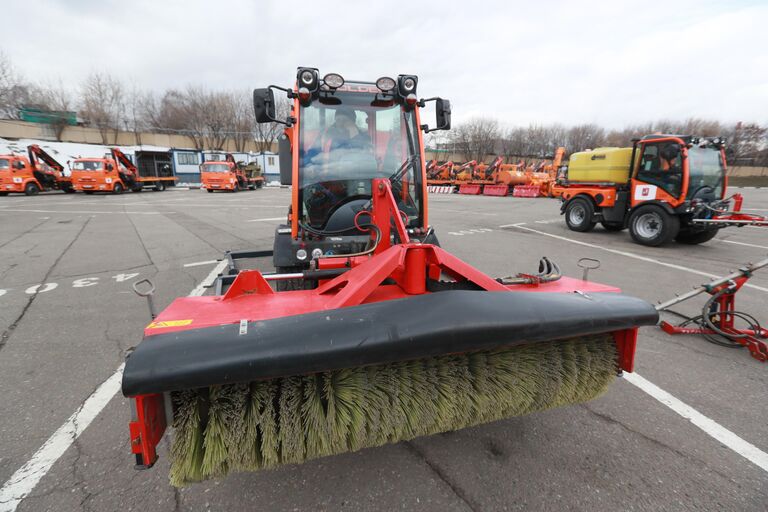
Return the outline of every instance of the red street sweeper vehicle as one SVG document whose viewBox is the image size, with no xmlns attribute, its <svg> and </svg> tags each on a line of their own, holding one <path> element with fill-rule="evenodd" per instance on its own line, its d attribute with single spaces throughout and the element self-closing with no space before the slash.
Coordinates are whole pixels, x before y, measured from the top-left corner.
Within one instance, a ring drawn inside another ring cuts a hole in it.
<svg viewBox="0 0 768 512">
<path fill-rule="evenodd" d="M 273 257 L 277 273 L 234 267 L 221 280 L 216 295 L 178 298 L 145 328 L 145 338 L 127 358 L 121 387 L 132 406 L 131 448 L 139 468 L 151 467 L 158 458 L 157 447 L 168 425 L 176 430 L 170 452 L 172 484 L 179 485 L 236 471 L 257 470 L 414 438 L 591 399 L 605 391 L 618 373 L 632 371 L 638 326 L 655 324 L 659 315 L 649 303 L 623 294 L 613 287 L 561 276 L 557 265 L 543 257 L 538 273 L 494 279 L 440 248 L 428 220 L 423 132 L 450 127 L 450 102 L 439 98 L 417 100 L 417 76 L 382 77 L 375 82 L 348 82 L 335 72 L 320 78 L 316 68 L 299 68 L 295 88 L 271 87 L 253 91 L 257 122 L 281 122 L 287 126 L 280 147 L 281 180 L 294 186 L 288 222 L 277 230 Z M 294 100 L 290 118 L 275 118 L 275 89 Z M 421 125 L 420 110 L 428 101 L 435 101 L 437 127 Z M 285 292 L 276 284 L 293 282 Z"/>
</svg>

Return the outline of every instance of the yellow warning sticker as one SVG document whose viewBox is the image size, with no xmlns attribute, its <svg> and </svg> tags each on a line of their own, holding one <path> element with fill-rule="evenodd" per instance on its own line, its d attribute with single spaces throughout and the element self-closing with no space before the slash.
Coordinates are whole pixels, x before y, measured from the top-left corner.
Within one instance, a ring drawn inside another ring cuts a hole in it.
<svg viewBox="0 0 768 512">
<path fill-rule="evenodd" d="M 183 320 L 176 320 L 164 321 L 152 322 L 145 328 L 149 329 L 160 328 L 174 327 L 185 326 L 189 325 L 194 321 L 191 319 L 185 319 Z"/>
</svg>

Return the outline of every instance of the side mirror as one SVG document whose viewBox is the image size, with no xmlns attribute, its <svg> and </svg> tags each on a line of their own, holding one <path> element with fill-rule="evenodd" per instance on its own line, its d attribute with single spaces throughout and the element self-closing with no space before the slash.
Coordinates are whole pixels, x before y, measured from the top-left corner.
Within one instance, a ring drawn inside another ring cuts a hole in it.
<svg viewBox="0 0 768 512">
<path fill-rule="evenodd" d="M 112 171 L 114 168 L 112 164 L 111 163 L 107 163 L 106 166 L 106 170 L 108 171 Z"/>
<path fill-rule="evenodd" d="M 450 101 L 446 99 L 438 98 L 436 102 L 436 122 L 437 126 L 434 130 L 450 130 L 451 126 L 451 106 Z"/>
<path fill-rule="evenodd" d="M 271 88 L 261 88 L 253 90 L 253 101 L 255 117 L 258 123 L 276 122 L 275 116 L 276 115 L 274 93 Z"/>
<path fill-rule="evenodd" d="M 25 167 L 24 163 L 20 160 L 17 160 L 15 164 L 16 169 L 21 170 L 23 170 Z"/>
<path fill-rule="evenodd" d="M 449 100 L 437 97 L 435 98 L 423 99 L 419 101 L 419 106 L 424 107 L 427 101 L 436 101 L 436 128 L 431 128 L 427 125 L 421 125 L 422 130 L 426 133 L 439 130 L 450 130 L 451 126 L 451 105 Z"/>
<path fill-rule="evenodd" d="M 292 185 L 292 150 L 290 141 L 286 135 L 282 134 L 278 140 L 279 161 L 280 173 L 280 180 L 282 185 Z"/>
</svg>

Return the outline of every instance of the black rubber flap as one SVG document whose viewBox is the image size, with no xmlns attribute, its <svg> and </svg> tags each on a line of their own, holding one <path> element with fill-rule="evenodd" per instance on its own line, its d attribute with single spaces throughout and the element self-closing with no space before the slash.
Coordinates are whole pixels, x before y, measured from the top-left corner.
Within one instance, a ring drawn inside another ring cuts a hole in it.
<svg viewBox="0 0 768 512">
<path fill-rule="evenodd" d="M 614 331 L 658 322 L 658 314 L 652 306 L 643 300 L 615 293 L 578 294 L 465 291 L 448 291 L 371 304 L 248 323 L 247 333 L 241 336 L 239 323 L 154 335 L 144 340 L 127 359 L 122 384 L 123 394 L 128 396 L 242 382 L 404 360 Z"/>
</svg>

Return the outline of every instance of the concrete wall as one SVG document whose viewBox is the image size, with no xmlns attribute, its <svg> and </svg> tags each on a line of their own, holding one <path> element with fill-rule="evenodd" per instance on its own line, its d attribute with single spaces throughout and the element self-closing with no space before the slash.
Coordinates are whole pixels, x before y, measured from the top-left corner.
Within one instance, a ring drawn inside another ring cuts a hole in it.
<svg viewBox="0 0 768 512">
<path fill-rule="evenodd" d="M 758 167 L 738 166 L 728 167 L 728 175 L 731 176 L 743 177 L 762 176 L 768 177 L 768 167 Z"/>
<path fill-rule="evenodd" d="M 194 141 L 189 137 L 182 135 L 150 133 L 144 132 L 137 134 L 130 132 L 118 132 L 116 138 L 112 132 L 108 138 L 108 144 L 117 146 L 152 145 L 173 148 L 195 148 Z M 0 138 L 9 138 L 13 139 L 24 138 L 56 141 L 55 131 L 50 125 L 12 120 L 0 120 Z M 104 144 L 99 129 L 78 126 L 67 126 L 62 133 L 61 142 Z M 245 152 L 258 151 L 255 141 L 247 141 Z M 236 151 L 232 140 L 227 140 L 224 148 L 218 148 L 228 152 Z"/>
</svg>

